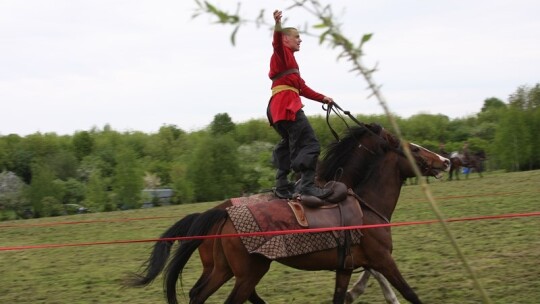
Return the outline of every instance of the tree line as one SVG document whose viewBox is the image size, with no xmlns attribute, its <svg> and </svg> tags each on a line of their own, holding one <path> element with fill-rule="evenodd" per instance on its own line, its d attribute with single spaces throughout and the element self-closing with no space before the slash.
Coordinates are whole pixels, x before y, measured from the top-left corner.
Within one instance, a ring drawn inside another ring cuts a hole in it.
<svg viewBox="0 0 540 304">
<path fill-rule="evenodd" d="M 64 215 L 69 204 L 81 204 L 95 212 L 139 208 L 145 199 L 142 189 L 169 188 L 174 190 L 173 203 L 178 204 L 218 200 L 272 188 L 274 181 L 274 170 L 271 159 L 273 147 L 280 139 L 264 118 L 234 124 L 227 113 L 218 113 L 207 127 L 198 131 L 187 132 L 174 125 L 163 125 L 158 132 L 150 134 L 136 131 L 118 133 L 109 126 L 76 132 L 72 135 L 58 135 L 54 133 L 36 133 L 22 137 L 16 134 L 0 135 L 0 219 L 22 218 L 27 211 L 33 217 Z M 480 112 L 475 115 L 453 119 L 441 114 L 419 114 L 406 118 L 396 117 L 405 138 L 436 152 L 442 142 L 447 152 L 459 151 L 466 141 L 472 153 L 483 149 L 488 156 L 487 169 L 512 171 L 540 169 L 540 83 L 533 86 L 521 86 L 504 102 L 497 98 L 487 98 Z M 309 117 L 323 148 L 335 140 L 327 125 L 326 117 L 320 115 Z M 365 123 L 376 122 L 391 130 L 387 117 L 383 115 L 356 115 L 357 119 Z M 338 134 L 344 132 L 347 127 L 340 118 L 332 116 L 329 121 Z"/>
</svg>

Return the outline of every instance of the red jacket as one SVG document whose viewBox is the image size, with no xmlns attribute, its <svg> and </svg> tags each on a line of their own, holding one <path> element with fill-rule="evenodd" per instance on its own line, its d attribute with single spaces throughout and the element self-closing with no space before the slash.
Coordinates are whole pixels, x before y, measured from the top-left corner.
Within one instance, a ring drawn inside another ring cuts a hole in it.
<svg viewBox="0 0 540 304">
<path fill-rule="evenodd" d="M 298 73 L 293 73 L 274 80 L 271 87 L 273 88 L 279 85 L 285 85 L 293 87 L 299 90 L 299 94 L 291 90 L 281 91 L 273 96 L 270 103 L 270 111 L 272 118 L 272 124 L 282 120 L 294 121 L 296 118 L 296 114 L 303 106 L 300 99 L 300 95 L 322 103 L 324 96 L 308 87 Z M 272 43 L 274 51 L 271 57 L 269 77 L 271 78 L 284 71 L 291 69 L 300 69 L 295 59 L 293 51 L 289 48 L 283 45 L 282 35 L 282 31 L 274 31 L 273 39 Z"/>
</svg>

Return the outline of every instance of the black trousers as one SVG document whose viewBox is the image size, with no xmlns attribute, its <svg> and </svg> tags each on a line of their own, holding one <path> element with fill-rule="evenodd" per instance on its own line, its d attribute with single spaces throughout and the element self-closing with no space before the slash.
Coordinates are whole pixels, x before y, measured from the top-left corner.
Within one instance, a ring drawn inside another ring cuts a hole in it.
<svg viewBox="0 0 540 304">
<path fill-rule="evenodd" d="M 315 170 L 318 157 L 320 153 L 320 145 L 310 124 L 304 112 L 301 110 L 297 112 L 295 121 L 280 121 L 273 124 L 273 128 L 280 134 L 281 138 L 280 142 L 276 145 L 273 151 L 273 158 L 274 166 L 279 170 L 288 172 L 292 169 L 296 172 L 302 172 L 308 170 Z"/>
</svg>

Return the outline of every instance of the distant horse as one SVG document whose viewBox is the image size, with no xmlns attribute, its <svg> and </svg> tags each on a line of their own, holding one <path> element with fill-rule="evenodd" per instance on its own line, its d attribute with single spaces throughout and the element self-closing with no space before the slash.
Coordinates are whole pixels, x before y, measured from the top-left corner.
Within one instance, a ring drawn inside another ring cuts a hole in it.
<svg viewBox="0 0 540 304">
<path fill-rule="evenodd" d="M 320 177 L 326 181 L 336 177 L 337 167 L 343 170 L 342 181 L 348 185 L 352 183 L 354 191 L 375 207 L 369 208 L 367 203 L 362 204 L 364 224 L 388 223 L 397 202 L 403 179 L 414 175 L 411 165 L 404 156 L 399 141 L 387 132 L 379 129 L 380 136 L 373 136 L 374 131 L 363 126 L 351 130 L 346 138 L 330 147 L 324 159 Z M 353 269 L 362 267 L 380 272 L 407 300 L 413 303 L 420 303 L 418 297 L 402 277 L 391 255 L 391 246 L 390 228 L 379 228 L 363 230 L 362 242 L 358 245 L 351 246 L 345 263 L 351 267 L 339 268 L 339 259 L 336 248 L 289 257 L 277 258 L 278 262 L 295 268 L 307 270 L 336 270 L 336 283 L 333 303 L 344 303 L 346 291 Z M 260 280 L 268 270 L 272 260 L 260 255 L 248 253 L 240 238 L 230 237 L 214 240 L 214 267 L 210 276 L 202 281 L 198 281 L 190 292 L 191 303 L 202 303 L 223 284 L 233 276 L 237 278 L 226 303 L 241 303 L 247 300 Z M 176 282 L 182 270 L 194 251 L 204 242 L 200 239 L 182 242 L 165 271 L 165 290 L 169 303 L 176 303 Z M 226 210 L 214 208 L 198 216 L 189 231 L 188 235 L 227 234 L 237 233 Z M 423 174 L 435 176 L 448 169 L 449 161 L 432 152 L 411 144 L 409 146 Z M 267 214 L 271 214 L 272 203 L 259 205 L 269 209 Z"/>
<path fill-rule="evenodd" d="M 465 174 L 465 177 L 468 178 L 471 171 L 476 171 L 480 177 L 483 177 L 482 173 L 484 170 L 483 162 L 486 160 L 486 156 L 485 151 L 481 150 L 471 155 L 466 159 L 463 155 L 453 152 L 450 156 L 451 165 L 448 179 L 452 180 L 454 173 L 457 181 L 459 178 L 459 173 L 462 168 L 467 168 L 469 172 Z"/>
</svg>

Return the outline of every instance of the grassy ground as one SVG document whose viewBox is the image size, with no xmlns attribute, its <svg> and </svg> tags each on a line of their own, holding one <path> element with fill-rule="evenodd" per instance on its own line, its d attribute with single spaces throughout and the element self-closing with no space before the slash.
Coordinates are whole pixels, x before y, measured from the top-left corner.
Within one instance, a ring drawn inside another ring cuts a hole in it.
<svg viewBox="0 0 540 304">
<path fill-rule="evenodd" d="M 0 251 L 0 303 L 165 303 L 161 289 L 161 277 L 150 287 L 139 289 L 122 289 L 120 283 L 126 273 L 136 270 L 147 257 L 152 243 L 123 244 L 10 251 Z M 540 255 L 540 217 L 528 217 L 449 223 L 450 228 L 494 303 L 537 303 L 540 296 L 540 270 L 538 266 Z M 10 222 L 0 222 L 0 226 L 11 224 L 25 227 L 0 227 L 0 247 L 23 245 L 55 244 L 123 240 L 154 239 L 183 215 L 212 208 L 217 202 L 108 213 L 102 213 Z M 394 256 L 405 278 L 425 303 L 480 303 L 481 299 L 450 244 L 443 234 L 439 224 L 393 227 Z M 447 182 L 431 181 L 430 187 L 446 217 L 453 218 L 540 211 L 540 171 L 513 173 L 487 173 L 483 179 L 474 174 L 467 180 Z M 301 272 L 275 263 L 258 287 L 259 294 L 270 303 L 329 303 L 333 292 L 333 272 Z M 419 186 L 405 186 L 392 222 L 435 219 L 433 214 Z M 194 258 L 188 265 L 183 277 L 184 297 L 200 273 L 198 260 Z M 385 303 L 376 281 L 371 281 L 366 292 L 356 303 Z M 30 225 L 83 220 L 108 220 L 108 222 L 71 225 L 34 226 Z M 230 287 L 230 283 L 212 297 L 207 303 L 222 303 Z M 169 218 L 135 221 L 110 221 L 122 219 L 160 216 Z M 180 298 L 180 303 L 187 303 L 186 298 Z"/>
</svg>

